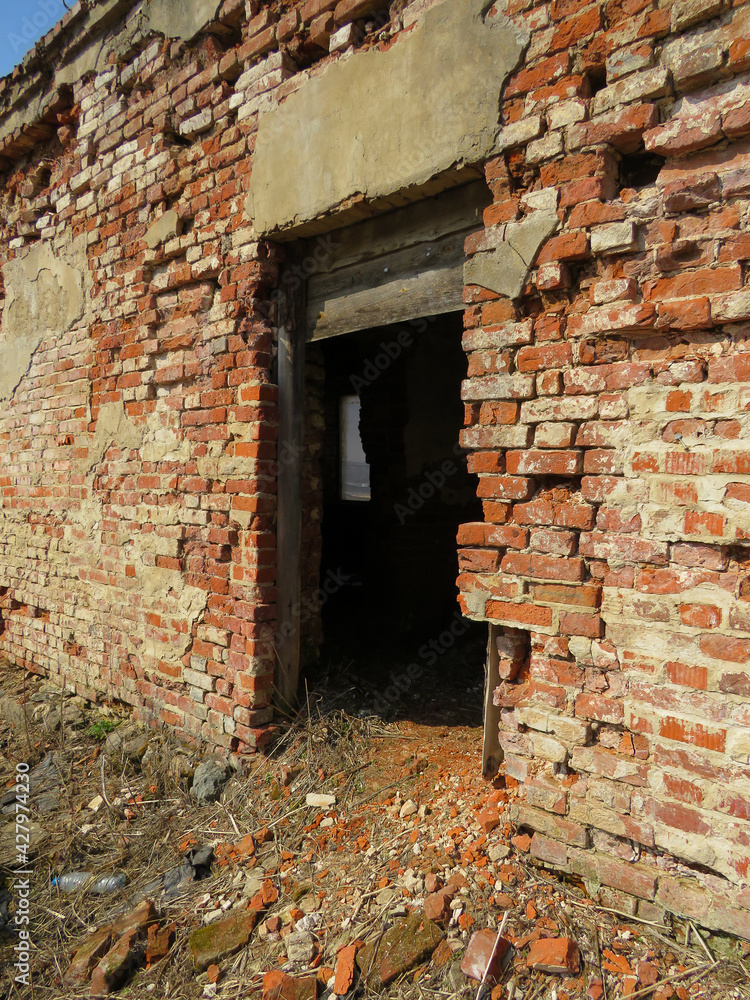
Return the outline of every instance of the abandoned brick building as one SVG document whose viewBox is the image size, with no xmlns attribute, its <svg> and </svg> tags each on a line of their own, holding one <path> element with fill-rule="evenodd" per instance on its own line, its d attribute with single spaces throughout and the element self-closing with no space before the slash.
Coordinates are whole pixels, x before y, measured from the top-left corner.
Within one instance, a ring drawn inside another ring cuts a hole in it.
<svg viewBox="0 0 750 1000">
<path fill-rule="evenodd" d="M 627 912 L 658 916 L 664 908 L 750 939 L 750 24 L 750 3 L 734 0 L 420 0 L 387 5 L 386 0 L 81 0 L 0 85 L 0 653 L 93 699 L 126 701 L 138 717 L 225 749 L 253 749 L 267 737 L 273 693 L 291 702 L 299 675 L 323 641 L 321 594 L 357 632 L 367 613 L 435 636 L 460 610 L 489 633 L 484 763 L 519 785 L 514 818 L 540 861 L 582 877 Z M 372 605 L 358 605 L 340 561 L 356 549 Z"/>
</svg>

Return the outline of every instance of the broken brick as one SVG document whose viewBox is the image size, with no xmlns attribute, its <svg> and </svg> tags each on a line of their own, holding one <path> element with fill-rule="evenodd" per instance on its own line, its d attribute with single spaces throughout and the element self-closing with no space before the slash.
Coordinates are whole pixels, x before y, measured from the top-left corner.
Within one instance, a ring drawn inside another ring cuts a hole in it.
<svg viewBox="0 0 750 1000">
<path fill-rule="evenodd" d="M 547 938 L 532 942 L 527 959 L 527 966 L 538 971 L 564 975 L 578 973 L 580 966 L 580 958 L 577 944 L 569 938 L 560 938 L 552 939 Z"/>
</svg>

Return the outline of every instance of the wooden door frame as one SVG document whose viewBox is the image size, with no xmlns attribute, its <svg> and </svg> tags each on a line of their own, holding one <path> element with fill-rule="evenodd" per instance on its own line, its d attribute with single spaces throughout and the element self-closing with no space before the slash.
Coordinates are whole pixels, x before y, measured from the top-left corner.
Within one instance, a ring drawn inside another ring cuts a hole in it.
<svg viewBox="0 0 750 1000">
<path fill-rule="evenodd" d="M 315 329 L 319 304 L 314 293 L 308 309 L 308 282 L 303 277 L 307 260 L 313 260 L 302 241 L 288 248 L 286 264 L 281 273 L 278 306 L 278 376 L 279 396 L 277 532 L 277 589 L 276 696 L 279 707 L 286 712 L 296 711 L 300 664 L 300 614 L 302 550 L 302 479 L 305 427 L 305 348 L 309 329 Z M 343 231 L 337 259 L 345 276 L 354 271 L 354 277 L 344 279 L 343 300 L 350 296 L 355 310 L 339 309 L 324 336 L 334 336 L 359 329 L 356 313 L 361 309 L 367 314 L 374 304 L 382 322 L 403 320 L 398 306 L 391 316 L 386 300 L 393 287 L 382 283 L 365 303 L 362 298 L 372 286 L 373 264 L 365 265 L 359 274 L 351 243 L 357 239 L 356 229 L 366 236 L 365 245 L 377 245 L 383 229 L 396 220 L 385 217 Z M 498 679 L 497 627 L 490 623 L 485 668 L 483 771 L 487 778 L 495 773 L 503 757 L 498 738 L 499 709 L 493 705 L 493 692 Z M 418 284 L 426 277 L 427 296 L 454 311 L 456 297 L 440 272 L 429 270 L 434 265 L 428 253 L 419 264 L 402 234 L 397 234 L 390 247 L 396 261 L 405 262 L 398 276 L 399 282 L 409 279 Z M 453 229 L 461 243 L 454 249 L 449 248 L 443 265 L 454 268 L 463 251 L 463 239 L 468 231 L 461 228 L 461 220 L 467 212 L 479 212 L 482 197 L 476 184 L 473 189 L 456 190 L 453 211 L 458 220 Z M 417 204 L 402 211 L 401 219 L 408 221 L 407 232 L 416 230 L 424 245 L 433 245 L 445 236 L 439 227 L 433 232 L 429 204 Z M 326 287 L 326 267 L 312 285 Z M 374 266 L 382 271 L 383 258 Z M 422 302 L 425 297 L 418 294 L 414 302 Z M 462 287 L 458 302 L 463 310 Z M 438 202 L 448 204 L 445 193 Z"/>
<path fill-rule="evenodd" d="M 287 253 L 287 262 L 280 275 L 280 292 L 278 300 L 278 357 L 279 421 L 277 445 L 277 507 L 276 580 L 277 592 L 275 689 L 278 708 L 287 713 L 296 711 L 300 663 L 300 619 L 302 520 L 302 470 L 304 458 L 305 342 L 305 308 L 306 282 L 300 277 L 301 271 L 294 253 Z"/>
</svg>

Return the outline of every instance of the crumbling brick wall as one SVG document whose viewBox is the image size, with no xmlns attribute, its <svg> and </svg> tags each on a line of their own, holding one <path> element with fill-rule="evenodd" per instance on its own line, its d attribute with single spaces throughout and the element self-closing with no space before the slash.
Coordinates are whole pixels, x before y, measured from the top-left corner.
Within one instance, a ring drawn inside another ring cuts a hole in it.
<svg viewBox="0 0 750 1000">
<path fill-rule="evenodd" d="M 468 287 L 465 346 L 469 356 L 464 437 L 485 503 L 485 523 L 464 526 L 460 535 L 462 603 L 467 613 L 502 625 L 495 704 L 502 709 L 500 732 L 506 774 L 521 786 L 516 823 L 532 834 L 531 855 L 603 888 L 614 907 L 647 915 L 664 906 L 714 927 L 750 936 L 750 769 L 750 612 L 749 291 L 747 287 L 750 111 L 747 92 L 749 6 L 716 2 L 511 2 L 508 12 L 533 29 L 526 60 L 505 89 L 499 156 L 485 167 L 495 204 L 486 212 L 486 231 L 469 240 L 466 252 L 480 256 L 499 245 L 498 233 L 545 209 L 557 212 L 559 228 L 545 243 L 517 300 Z"/>
<path fill-rule="evenodd" d="M 750 203 L 748 4 L 726 0 L 509 0 L 492 10 L 524 30 L 523 59 L 504 87 L 497 153 L 481 164 L 493 196 L 483 230 L 467 242 L 465 431 L 484 506 L 484 522 L 464 526 L 459 533 L 461 605 L 468 616 L 495 625 L 501 664 L 496 692 L 506 777 L 520 786 L 515 818 L 538 860 L 581 875 L 619 908 L 654 915 L 663 907 L 750 938 L 750 729 L 748 533 L 750 529 L 748 218 Z M 382 11 L 372 0 L 325 0 L 272 4 L 197 0 L 175 27 L 151 20 L 139 0 L 122 0 L 112 8 L 78 4 L 0 87 L 0 310 L 0 650 L 90 697 L 127 700 L 139 716 L 231 749 L 262 744 L 269 723 L 275 658 L 277 430 L 276 291 L 284 250 L 255 232 L 245 210 L 259 118 L 355 48 L 386 51 L 436 3 L 424 0 Z M 318 454 L 309 453 L 304 468 L 305 493 L 319 505 Z M 305 521 L 305 551 L 319 553 L 314 516 Z M 320 427 L 307 436 L 319 450 Z M 320 640 L 313 620 L 305 635 Z"/>
</svg>

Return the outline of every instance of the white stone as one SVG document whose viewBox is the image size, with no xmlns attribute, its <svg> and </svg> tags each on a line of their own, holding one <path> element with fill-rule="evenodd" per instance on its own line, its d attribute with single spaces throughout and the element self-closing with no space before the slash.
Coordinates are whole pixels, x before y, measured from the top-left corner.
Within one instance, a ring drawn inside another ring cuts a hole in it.
<svg viewBox="0 0 750 1000">
<path fill-rule="evenodd" d="M 319 808 L 330 808 L 336 804 L 336 796 L 331 794 L 315 793 L 308 793 L 306 796 L 306 805 L 309 806 Z"/>
<path fill-rule="evenodd" d="M 207 108 L 200 113 L 181 123 L 179 129 L 181 135 L 190 138 L 206 131 L 213 125 L 213 114 L 211 108 Z"/>
<path fill-rule="evenodd" d="M 532 211 L 537 210 L 549 211 L 553 212 L 557 209 L 559 194 L 558 189 L 554 187 L 548 187 L 528 192 L 521 197 L 521 205 L 528 210 Z"/>
<path fill-rule="evenodd" d="M 350 23 L 340 28 L 330 37 L 329 44 L 329 52 L 333 53 L 338 51 L 342 51 L 352 45 L 356 44 L 359 39 L 359 31 L 354 23 Z"/>
<path fill-rule="evenodd" d="M 563 134 L 561 131 L 547 133 L 547 135 L 530 143 L 527 148 L 526 155 L 526 159 L 528 163 L 536 163 L 553 158 L 563 153 L 564 149 Z"/>
<path fill-rule="evenodd" d="M 624 222 L 613 223 L 593 228 L 591 232 L 591 254 L 612 254 L 636 249 L 637 244 L 635 224 L 629 220 Z"/>
<path fill-rule="evenodd" d="M 560 129 L 579 122 L 585 120 L 587 115 L 586 102 L 576 99 L 562 101 L 550 107 L 547 112 L 547 118 L 549 129 Z"/>
<path fill-rule="evenodd" d="M 497 150 L 501 151 L 528 143 L 542 134 L 543 128 L 542 115 L 530 115 L 504 127 L 500 132 L 497 143 Z"/>
</svg>

